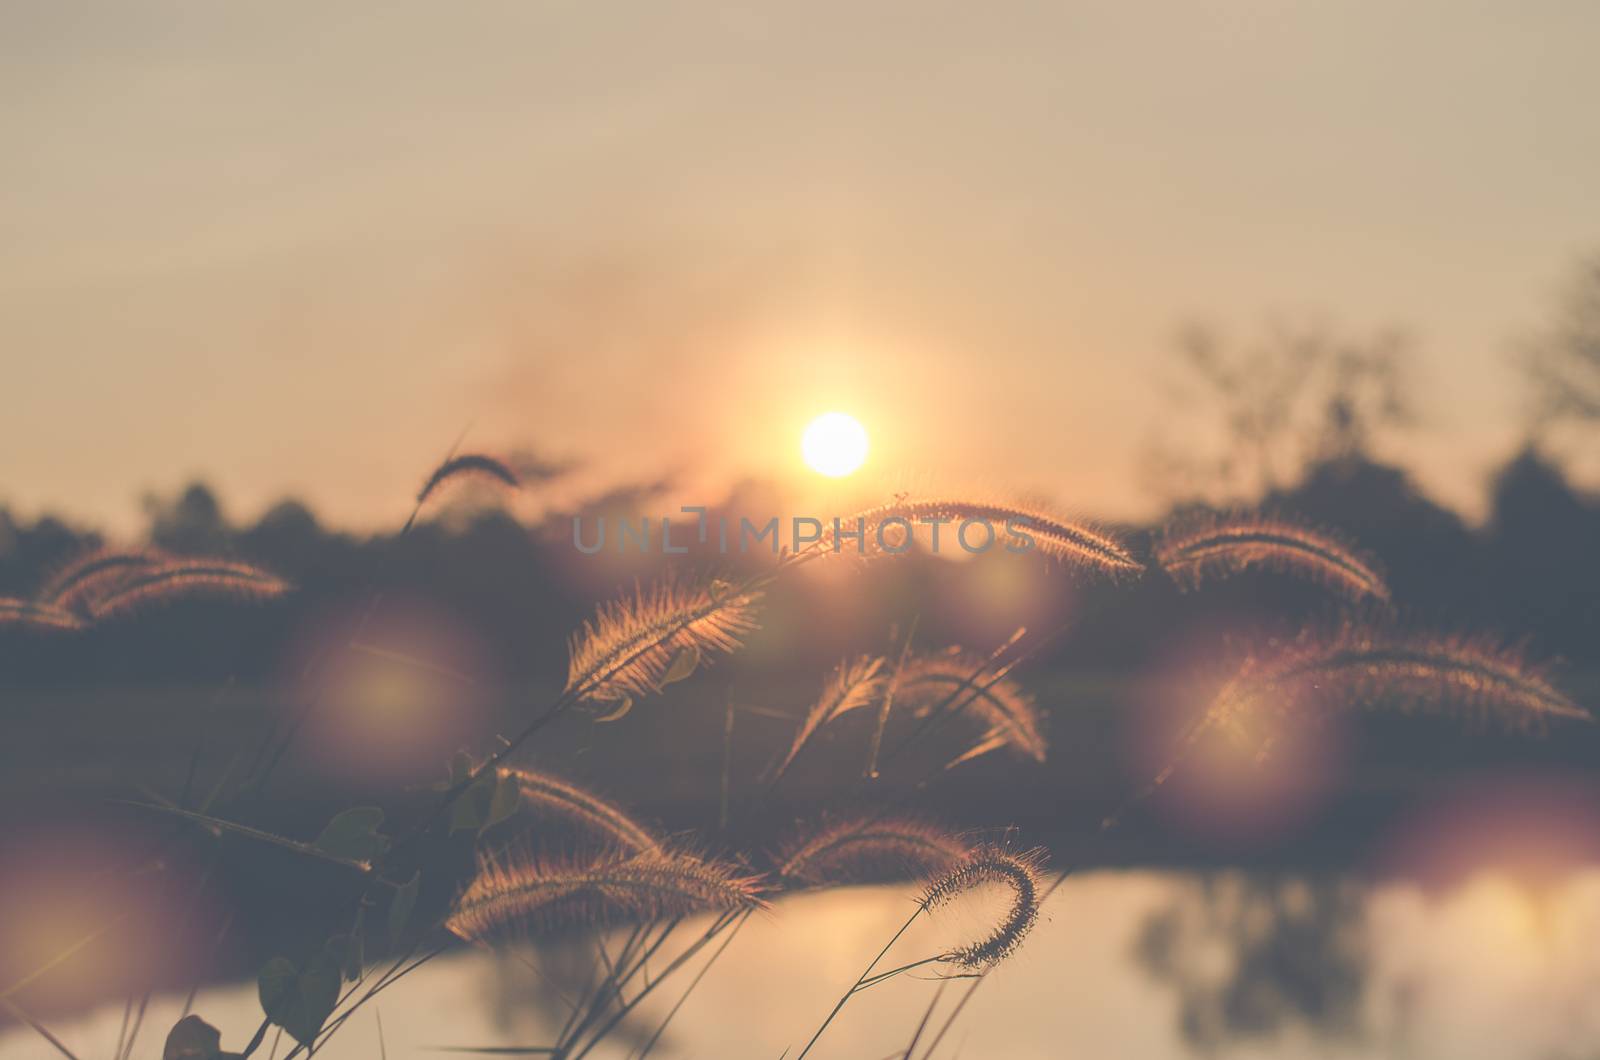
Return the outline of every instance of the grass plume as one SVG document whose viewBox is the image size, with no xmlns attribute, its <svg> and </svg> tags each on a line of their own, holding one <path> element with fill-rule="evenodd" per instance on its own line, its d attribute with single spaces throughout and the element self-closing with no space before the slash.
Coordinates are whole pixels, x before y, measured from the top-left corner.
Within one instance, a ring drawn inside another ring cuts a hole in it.
<svg viewBox="0 0 1600 1060">
<path fill-rule="evenodd" d="M 469 476 L 490 478 L 511 489 L 520 487 L 520 479 L 510 467 L 500 460 L 483 454 L 474 454 L 455 456 L 438 465 L 424 482 L 417 495 L 416 502 L 418 506 L 424 504 L 445 483 L 458 477 Z"/>
<path fill-rule="evenodd" d="M 1282 518 L 1249 514 L 1184 521 L 1166 529 L 1156 550 L 1156 562 L 1184 589 L 1194 589 L 1207 579 L 1232 576 L 1249 570 L 1260 569 L 1296 575 L 1316 582 L 1352 599 L 1371 597 L 1387 602 L 1390 592 L 1375 565 L 1329 531 L 1304 526 Z"/>
<path fill-rule="evenodd" d="M 774 780 L 783 775 L 803 748 L 819 730 L 843 714 L 870 705 L 884 695 L 886 689 L 885 658 L 864 655 L 841 662 L 828 679 L 821 694 L 808 711 L 785 756 L 773 773 Z"/>
<path fill-rule="evenodd" d="M 963 840 L 922 819 L 908 816 L 854 815 L 836 820 L 791 839 L 782 849 L 777 872 L 783 879 L 810 886 L 862 883 L 912 876 L 929 876 L 946 872 L 969 856 L 972 850 Z"/>
<path fill-rule="evenodd" d="M 991 667 L 988 659 L 955 649 L 909 658 L 898 675 L 895 694 L 914 711 L 926 712 L 948 702 L 951 713 L 972 712 L 986 725 L 979 743 L 984 752 L 1007 746 L 1038 762 L 1045 762 L 1048 748 L 1039 711 L 1031 695 L 1014 681 L 1004 675 L 981 677 Z M 956 761 L 976 757 L 976 746 Z"/>
<path fill-rule="evenodd" d="M 160 563 L 164 558 L 160 553 L 150 550 L 118 550 L 96 549 L 84 553 L 61 568 L 42 586 L 37 595 L 39 601 L 65 609 L 92 612 L 94 603 L 119 587 L 130 577 L 139 571 Z"/>
<path fill-rule="evenodd" d="M 571 639 L 567 691 L 581 700 L 621 703 L 658 691 L 680 657 L 687 652 L 699 660 L 738 649 L 744 635 L 756 628 L 755 613 L 761 592 L 740 589 L 716 580 L 703 584 L 669 577 L 599 607 L 595 615 Z"/>
<path fill-rule="evenodd" d="M 181 559 L 162 562 L 141 570 L 94 604 L 93 616 L 98 620 L 119 616 L 139 609 L 145 605 L 170 601 L 198 595 L 251 600 L 268 600 L 284 595 L 292 588 L 287 581 L 261 568 L 240 562 L 214 559 Z"/>
<path fill-rule="evenodd" d="M 649 830 L 619 807 L 559 777 L 518 767 L 502 767 L 499 771 L 500 777 L 512 780 L 518 787 L 523 807 L 535 813 L 552 815 L 573 823 L 611 846 L 634 854 L 661 853 L 662 843 Z"/>
<path fill-rule="evenodd" d="M 976 887 L 987 884 L 1003 885 L 1012 891 L 1012 901 L 1004 917 L 987 935 L 946 952 L 940 959 L 972 971 L 984 971 L 1015 952 L 1037 921 L 1041 902 L 1041 853 L 1037 850 L 1014 855 L 995 847 L 985 847 L 942 877 L 931 883 L 922 896 L 921 908 L 930 910 L 946 904 Z"/>
<path fill-rule="evenodd" d="M 83 628 L 83 622 L 75 613 L 48 603 L 10 598 L 0 598 L 0 628 L 15 627 L 45 630 L 75 631 Z"/>
<path fill-rule="evenodd" d="M 702 912 L 753 909 L 763 906 L 761 879 L 728 864 L 688 854 L 661 852 L 583 860 L 517 855 L 504 859 L 480 855 L 479 873 L 456 902 L 444 926 L 458 937 L 471 941 L 488 941 L 512 931 L 532 931 L 569 924 L 599 924 L 617 920 L 653 920 Z"/>
<path fill-rule="evenodd" d="M 1514 731 L 1540 731 L 1551 718 L 1592 721 L 1590 713 L 1566 697 L 1518 652 L 1469 638 L 1432 635 L 1392 634 L 1351 626 L 1326 639 L 1306 638 L 1273 659 L 1249 659 L 1236 677 L 1221 690 L 1208 714 L 1208 720 L 1236 733 L 1247 731 L 1256 720 L 1286 714 L 1315 717 L 1349 707 L 1380 707 L 1441 713 L 1485 723 L 1494 722 Z"/>
<path fill-rule="evenodd" d="M 901 498 L 841 522 L 841 529 L 856 530 L 858 520 L 865 520 L 865 552 L 869 555 L 902 552 L 906 527 L 893 520 L 902 520 L 914 530 L 925 524 L 943 523 L 940 550 L 962 548 L 957 536 L 961 524 L 970 521 L 989 524 L 995 536 L 989 547 L 1023 549 L 1023 539 L 1015 534 L 1025 533 L 1032 543 L 1026 549 L 1068 565 L 1111 575 L 1139 574 L 1145 567 L 1118 536 L 1085 522 L 1069 520 L 1033 508 L 1003 503 L 953 499 L 911 500 Z M 983 541 L 969 542 L 976 549 Z M 831 527 L 826 539 L 832 541 Z"/>
</svg>

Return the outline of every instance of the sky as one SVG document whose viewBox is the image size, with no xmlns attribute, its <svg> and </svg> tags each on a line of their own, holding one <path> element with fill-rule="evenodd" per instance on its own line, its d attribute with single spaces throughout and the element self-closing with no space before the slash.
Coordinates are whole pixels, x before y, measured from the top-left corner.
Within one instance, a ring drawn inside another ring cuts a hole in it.
<svg viewBox="0 0 1600 1060">
<path fill-rule="evenodd" d="M 1001 3 L 613 4 L 526 1 L 500 4 L 0 3 L 0 454 L 0 505 L 135 526 L 140 495 L 204 476 L 242 518 L 291 493 L 338 523 L 380 527 L 403 519 L 416 484 L 465 429 L 469 449 L 525 448 L 583 464 L 583 488 L 666 475 L 707 494 L 742 476 L 794 474 L 801 427 L 817 412 L 850 410 L 872 433 L 874 474 L 1048 495 L 1073 510 L 1133 516 L 1154 503 L 1139 473 L 1141 446 L 1167 417 L 1175 330 L 1197 317 L 1245 334 L 1273 317 L 1332 321 L 1356 333 L 1401 325 L 1417 343 L 1419 427 L 1395 444 L 1431 494 L 1470 511 L 1523 429 L 1524 401 L 1507 351 L 1547 316 L 1565 269 L 1600 242 L 1598 7 L 1584 2 L 1436 0 Z"/>
</svg>

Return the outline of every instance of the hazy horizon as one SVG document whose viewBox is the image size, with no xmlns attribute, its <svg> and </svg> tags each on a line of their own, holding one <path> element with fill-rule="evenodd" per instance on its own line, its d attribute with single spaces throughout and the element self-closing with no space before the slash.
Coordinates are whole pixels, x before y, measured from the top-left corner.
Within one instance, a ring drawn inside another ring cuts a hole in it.
<svg viewBox="0 0 1600 1060">
<path fill-rule="evenodd" d="M 740 477 L 791 475 L 800 426 L 822 410 L 851 410 L 873 435 L 871 473 L 901 480 L 925 475 L 1052 495 L 1073 508 L 1113 517 L 1146 513 L 1138 449 L 1161 417 L 1174 329 L 1195 317 L 1244 335 L 1272 316 L 1327 320 L 1356 335 L 1398 325 L 1417 337 L 1419 429 L 1378 455 L 1402 459 L 1435 498 L 1476 514 L 1487 474 L 1510 454 L 1526 422 L 1511 346 L 1547 318 L 1562 275 L 1600 236 L 1600 141 L 1585 110 L 1600 86 L 1589 52 L 1600 10 L 1582 5 L 1256 3 L 1121 5 L 755 9 L 497 5 L 450 11 L 403 3 L 369 16 L 317 7 L 4 5 L 1 127 L 13 160 L 0 195 L 0 325 L 11 401 L 0 444 L 10 455 L 0 503 L 128 528 L 142 493 L 205 478 L 242 518 L 293 494 L 337 524 L 379 528 L 401 518 L 417 481 L 469 423 L 468 445 L 584 460 L 595 484 L 675 473 L 708 492 Z"/>
</svg>

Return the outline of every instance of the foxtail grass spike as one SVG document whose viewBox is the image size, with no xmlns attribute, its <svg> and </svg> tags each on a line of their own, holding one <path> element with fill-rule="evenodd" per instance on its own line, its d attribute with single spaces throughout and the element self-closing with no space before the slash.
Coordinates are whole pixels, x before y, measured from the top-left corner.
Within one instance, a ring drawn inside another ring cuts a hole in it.
<svg viewBox="0 0 1600 1060">
<path fill-rule="evenodd" d="M 1008 734 L 1002 729 L 994 729 L 984 734 L 968 749 L 947 763 L 944 768 L 949 771 L 967 762 L 972 761 L 1008 745 L 1010 741 Z"/>
<path fill-rule="evenodd" d="M 1511 732 L 1541 732 L 1553 718 L 1592 722 L 1593 716 L 1550 684 L 1539 667 L 1530 665 L 1520 653 L 1477 638 L 1399 633 L 1349 626 L 1330 636 L 1305 635 L 1275 656 L 1247 658 L 1234 677 L 1223 685 L 1206 711 L 1187 726 L 1170 761 L 1138 793 L 1102 821 L 1102 830 L 1113 828 L 1133 806 L 1146 800 L 1172 777 L 1207 732 L 1215 730 L 1255 746 L 1258 758 L 1267 756 L 1282 724 L 1318 721 L 1341 710 L 1390 708 L 1402 711 L 1425 711 L 1482 723 L 1494 721 Z"/>
<path fill-rule="evenodd" d="M 1246 729 L 1262 714 L 1318 715 L 1353 707 L 1382 708 L 1439 713 L 1479 722 L 1494 722 L 1512 731 L 1541 731 L 1552 718 L 1589 721 L 1593 716 L 1559 691 L 1518 652 L 1470 638 L 1381 632 L 1352 626 L 1327 639 L 1307 638 L 1274 658 L 1248 660 L 1238 675 L 1221 690 L 1208 715 L 1209 721 L 1237 731 Z"/>
<path fill-rule="evenodd" d="M 83 628 L 83 622 L 73 612 L 50 604 L 11 598 L 0 598 L 0 629 L 11 627 L 44 630 L 75 631 Z"/>
<path fill-rule="evenodd" d="M 512 781 L 518 786 L 522 807 L 535 814 L 549 814 L 573 823 L 593 837 L 621 850 L 636 854 L 662 852 L 662 842 L 646 828 L 619 807 L 561 778 L 519 767 L 502 767 L 499 771 L 501 777 Z"/>
<path fill-rule="evenodd" d="M 918 817 L 881 815 L 856 815 L 836 820 L 794 838 L 783 846 L 777 873 L 787 881 L 812 886 L 853 884 L 946 873 L 972 853 L 965 841 Z"/>
<path fill-rule="evenodd" d="M 1033 851 L 1014 855 L 995 847 L 986 847 L 976 852 L 967 860 L 931 884 L 924 893 L 921 902 L 923 908 L 930 910 L 946 904 L 976 887 L 987 884 L 999 884 L 1012 890 L 1012 901 L 1005 915 L 990 933 L 974 941 L 955 948 L 942 955 L 941 959 L 972 971 L 986 970 L 1014 953 L 1037 921 L 1041 902 L 1041 852 Z"/>
<path fill-rule="evenodd" d="M 1195 589 L 1208 579 L 1226 577 L 1257 569 L 1280 572 L 1307 578 L 1351 599 L 1370 597 L 1387 602 L 1390 591 L 1374 565 L 1330 532 L 1305 526 L 1281 518 L 1247 514 L 1182 523 L 1166 530 L 1155 554 L 1158 563 L 1183 589 Z"/>
<path fill-rule="evenodd" d="M 484 942 L 513 933 L 529 933 L 566 924 L 601 924 L 619 920 L 650 920 L 691 915 L 698 912 L 752 909 L 763 906 L 761 880 L 726 864 L 683 853 L 654 852 L 632 856 L 561 860 L 515 855 L 505 858 L 482 855 L 478 875 L 457 900 L 445 922 L 445 928 L 464 940 Z"/>
<path fill-rule="evenodd" d="M 743 636 L 756 628 L 755 614 L 761 593 L 717 583 L 691 583 L 668 578 L 604 605 L 571 639 L 567 692 L 578 699 L 601 703 L 623 704 L 658 691 L 683 653 L 694 652 L 702 660 L 738 649 Z"/>
<path fill-rule="evenodd" d="M 885 693 L 884 658 L 871 656 L 859 656 L 840 663 L 828 680 L 820 696 L 808 711 L 785 756 L 774 772 L 774 779 L 783 775 L 803 748 L 818 731 L 837 718 L 851 711 L 870 705 Z"/>
<path fill-rule="evenodd" d="M 940 551 L 961 552 L 960 527 L 967 522 L 987 524 L 995 535 L 991 542 L 985 533 L 973 530 L 966 546 L 979 551 L 1011 551 L 1034 552 L 1067 565 L 1115 576 L 1140 574 L 1145 567 L 1116 535 L 1083 522 L 1073 521 L 1025 506 L 957 499 L 905 500 L 892 502 L 842 521 L 837 542 L 830 527 L 823 544 L 852 554 L 863 551 L 867 555 L 897 554 L 910 545 L 905 536 L 908 524 L 912 532 L 929 533 L 934 522 L 940 523 Z M 853 536 L 856 530 L 864 527 L 864 543 L 858 546 Z M 848 545 L 843 533 L 848 530 L 852 536 Z"/>
<path fill-rule="evenodd" d="M 512 469 L 500 460 L 483 454 L 465 454 L 450 458 L 434 469 L 418 492 L 416 503 L 421 506 L 446 482 L 461 476 L 474 476 L 491 478 L 511 489 L 520 487 L 520 479 Z"/>
<path fill-rule="evenodd" d="M 96 600 L 120 587 L 130 576 L 161 562 L 165 557 L 152 550 L 92 550 L 75 559 L 59 570 L 42 586 L 37 595 L 38 601 L 67 609 L 89 611 Z"/>
<path fill-rule="evenodd" d="M 951 712 L 973 714 L 984 722 L 984 740 L 995 734 L 1004 734 L 1006 745 L 1039 763 L 1046 761 L 1048 746 L 1037 705 L 1024 689 L 1002 673 L 984 676 L 990 665 L 989 659 L 956 650 L 910 658 L 900 670 L 895 694 L 912 709 L 926 712 L 947 701 Z"/>
<path fill-rule="evenodd" d="M 197 560 L 186 559 L 163 562 L 142 570 L 128 579 L 117 590 L 94 603 L 93 617 L 98 620 L 120 616 L 148 605 L 196 596 L 214 596 L 247 600 L 265 600 L 279 597 L 291 590 L 289 583 L 268 571 L 245 563 L 215 559 Z"/>
</svg>

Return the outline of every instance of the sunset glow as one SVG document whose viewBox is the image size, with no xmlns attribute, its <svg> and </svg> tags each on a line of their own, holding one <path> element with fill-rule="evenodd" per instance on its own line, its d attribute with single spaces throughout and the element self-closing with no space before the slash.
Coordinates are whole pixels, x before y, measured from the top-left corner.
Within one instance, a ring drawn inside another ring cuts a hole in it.
<svg viewBox="0 0 1600 1060">
<path fill-rule="evenodd" d="M 817 417 L 807 426 L 801 441 L 802 454 L 807 466 L 823 475 L 836 478 L 848 475 L 860 468 L 867 456 L 869 445 L 867 432 L 859 422 L 847 414 L 839 412 L 830 412 Z"/>
<path fill-rule="evenodd" d="M 1600 138 L 1591 134 L 1600 4 L 1302 3 L 857 4 L 221 4 L 21 1 L 2 20 L 7 178 L 0 196 L 0 453 L 0 892 L 0 1057 L 362 1060 L 429 1053 L 784 1060 L 1251 1056 L 1298 1060 L 1600 1058 Z"/>
</svg>

